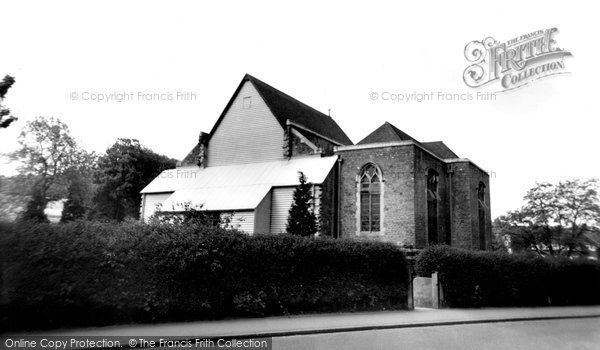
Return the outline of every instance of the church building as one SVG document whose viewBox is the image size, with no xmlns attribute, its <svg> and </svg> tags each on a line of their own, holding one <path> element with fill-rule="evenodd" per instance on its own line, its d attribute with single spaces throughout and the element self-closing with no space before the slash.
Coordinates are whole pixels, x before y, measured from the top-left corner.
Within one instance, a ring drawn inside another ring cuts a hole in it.
<svg viewBox="0 0 600 350">
<path fill-rule="evenodd" d="M 197 144 L 176 169 L 166 170 L 142 190 L 141 216 L 143 220 L 162 212 L 180 212 L 191 206 L 225 218 L 229 226 L 251 234 L 258 233 L 278 234 L 285 232 L 294 189 L 299 183 L 298 172 L 303 172 L 312 185 L 313 199 L 312 208 L 319 221 L 319 234 L 344 239 L 387 241 L 409 249 L 420 249 L 429 245 L 441 243 L 468 249 L 486 249 L 491 243 L 490 189 L 488 173 L 466 158 L 459 157 L 442 142 L 419 142 L 387 121 L 355 145 L 333 119 L 250 75 L 245 75 L 210 132 L 200 134 Z"/>
</svg>

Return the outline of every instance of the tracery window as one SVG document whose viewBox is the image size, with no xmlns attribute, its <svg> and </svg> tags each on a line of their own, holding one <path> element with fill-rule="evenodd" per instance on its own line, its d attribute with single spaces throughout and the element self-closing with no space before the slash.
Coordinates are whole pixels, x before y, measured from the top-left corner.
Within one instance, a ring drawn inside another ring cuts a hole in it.
<svg viewBox="0 0 600 350">
<path fill-rule="evenodd" d="M 360 230 L 363 232 L 376 232 L 380 231 L 381 225 L 381 203 L 382 175 L 380 169 L 372 163 L 367 163 L 361 170 L 359 179 L 360 183 Z"/>
<path fill-rule="evenodd" d="M 433 169 L 429 169 L 427 173 L 427 231 L 428 241 L 430 245 L 438 243 L 438 202 L 439 198 L 438 193 L 438 184 L 439 176 L 437 172 Z"/>
<path fill-rule="evenodd" d="M 484 250 L 486 247 L 486 210 L 485 195 L 486 187 L 484 183 L 480 182 L 477 188 L 478 206 L 478 215 L 479 231 L 479 235 L 480 249 Z"/>
</svg>

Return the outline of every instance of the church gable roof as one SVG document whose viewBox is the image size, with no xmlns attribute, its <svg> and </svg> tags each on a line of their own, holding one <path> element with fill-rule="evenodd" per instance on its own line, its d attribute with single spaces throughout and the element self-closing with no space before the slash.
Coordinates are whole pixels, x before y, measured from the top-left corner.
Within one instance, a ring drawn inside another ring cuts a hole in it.
<svg viewBox="0 0 600 350">
<path fill-rule="evenodd" d="M 331 117 L 322 113 L 250 75 L 246 74 L 211 131 L 212 136 L 227 112 L 233 101 L 246 81 L 250 81 L 254 86 L 269 108 L 281 126 L 285 129 L 289 120 L 316 133 L 324 136 L 342 145 L 352 145 L 352 142 L 345 133 Z"/>
<path fill-rule="evenodd" d="M 357 144 L 359 145 L 375 143 L 391 142 L 400 141 L 410 141 L 408 140 L 417 141 L 409 135 L 394 126 L 390 122 L 385 122 L 384 124 L 363 139 Z"/>
<path fill-rule="evenodd" d="M 384 124 L 360 141 L 358 145 L 404 141 L 412 141 L 419 145 L 436 156 L 442 159 L 451 159 L 460 158 L 452 150 L 441 141 L 429 142 L 420 142 L 388 122 L 385 122 Z"/>
<path fill-rule="evenodd" d="M 200 143 L 197 143 L 194 147 L 186 156 L 182 161 L 182 165 L 194 165 L 198 163 L 197 159 L 200 152 Z"/>
<path fill-rule="evenodd" d="M 424 147 L 428 150 L 433 153 L 437 156 L 443 159 L 454 159 L 460 157 L 455 153 L 446 145 L 441 141 L 437 141 L 435 142 L 423 142 L 422 145 Z"/>
</svg>

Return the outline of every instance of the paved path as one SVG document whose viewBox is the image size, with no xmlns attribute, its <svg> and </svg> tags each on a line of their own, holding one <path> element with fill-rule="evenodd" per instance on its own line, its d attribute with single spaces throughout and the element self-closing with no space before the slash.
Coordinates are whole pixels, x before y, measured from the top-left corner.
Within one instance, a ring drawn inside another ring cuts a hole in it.
<svg viewBox="0 0 600 350">
<path fill-rule="evenodd" d="M 297 336 L 276 337 L 272 339 L 272 349 L 298 350 L 328 350 L 337 349 L 352 350 L 356 349 L 383 350 L 397 349 L 424 350 L 464 350 L 468 349 L 479 350 L 547 350 L 551 349 L 562 350 L 568 349 L 579 350 L 600 350 L 600 318 L 590 318 L 561 319 L 518 321 L 490 323 L 472 323 L 447 326 L 415 327 L 322 334 L 312 334 Z"/>
<path fill-rule="evenodd" d="M 101 336 L 138 336 L 155 337 L 159 336 L 180 337 L 248 337 L 282 337 L 298 335 L 368 331 L 379 331 L 406 328 L 421 328 L 437 326 L 492 324 L 500 322 L 516 322 L 526 320 L 540 321 L 545 320 L 568 319 L 582 321 L 589 320 L 600 321 L 600 306 L 585 307 L 508 308 L 488 309 L 445 309 L 441 310 L 419 309 L 411 311 L 370 312 L 335 314 L 324 314 L 246 319 L 188 322 L 144 325 L 122 325 L 77 329 L 67 329 L 54 331 L 29 333 L 38 335 Z"/>
</svg>

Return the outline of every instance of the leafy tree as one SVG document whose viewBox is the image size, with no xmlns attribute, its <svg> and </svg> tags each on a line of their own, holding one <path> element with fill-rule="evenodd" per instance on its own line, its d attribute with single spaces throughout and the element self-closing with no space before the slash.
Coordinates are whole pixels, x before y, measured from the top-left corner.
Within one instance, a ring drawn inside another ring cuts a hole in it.
<svg viewBox="0 0 600 350">
<path fill-rule="evenodd" d="M 82 177 L 74 177 L 69 185 L 68 192 L 67 201 L 65 201 L 61 217 L 61 222 L 65 222 L 77 220 L 84 218 L 85 215 L 88 210 L 88 195 L 90 192 L 90 184 Z"/>
<path fill-rule="evenodd" d="M 42 197 L 46 197 L 47 193 L 51 187 L 60 185 L 62 180 L 64 185 L 65 175 L 69 170 L 92 166 L 95 156 L 79 148 L 70 133 L 68 126 L 58 119 L 52 117 L 48 118 L 40 116 L 26 124 L 18 137 L 19 149 L 8 155 L 12 160 L 20 162 L 19 172 L 24 175 L 29 174 L 37 176 L 40 182 L 38 188 Z"/>
<path fill-rule="evenodd" d="M 174 168 L 176 164 L 176 160 L 155 153 L 151 150 L 142 146 L 137 139 L 118 139 L 112 146 L 107 149 L 106 153 L 99 158 L 98 167 L 95 178 L 95 182 L 99 187 L 94 199 L 94 210 L 97 217 L 121 221 L 128 217 L 138 219 L 140 211 L 141 197 L 139 192 L 164 170 Z"/>
<path fill-rule="evenodd" d="M 0 175 L 0 221 L 14 221 L 20 216 L 30 199 L 31 190 L 38 181 L 37 177 L 30 175 L 23 175 L 20 174 L 8 177 Z"/>
<path fill-rule="evenodd" d="M 11 113 L 9 109 L 1 105 L 1 104 L 4 99 L 6 94 L 15 82 L 15 80 L 11 75 L 6 75 L 3 80 L 0 84 L 0 128 L 6 128 L 13 122 L 17 120 L 17 118 L 11 115 Z"/>
<path fill-rule="evenodd" d="M 25 210 L 21 214 L 19 219 L 24 221 L 45 222 L 49 222 L 44 212 L 48 201 L 41 193 L 42 192 L 38 189 L 33 190 L 32 198 L 27 202 Z"/>
<path fill-rule="evenodd" d="M 94 195 L 96 187 L 93 182 L 94 176 L 96 169 L 96 165 L 98 158 L 95 153 L 79 152 L 72 167 L 67 170 L 64 175 L 67 194 L 67 200 L 65 201 L 61 217 L 61 222 L 66 222 L 85 218 L 90 211 L 92 206 L 92 199 Z"/>
<path fill-rule="evenodd" d="M 556 185 L 546 183 L 538 184 L 528 191 L 524 199 L 526 203 L 521 209 L 510 212 L 496 219 L 494 224 L 499 235 L 506 237 L 512 250 L 532 250 L 543 256 L 560 256 L 587 255 L 592 251 L 597 250 L 600 234 L 600 207 L 598 193 L 598 179 L 582 180 L 561 181 Z"/>
<path fill-rule="evenodd" d="M 28 207 L 26 216 L 32 218 L 42 215 L 45 204 L 51 198 L 65 198 L 70 183 L 77 175 L 87 173 L 89 178 L 96 159 L 95 153 L 89 153 L 78 147 L 69 130 L 68 126 L 58 119 L 50 117 L 40 117 L 26 123 L 18 138 L 19 148 L 15 151 L 9 154 L 9 158 L 20 163 L 19 170 L 20 174 L 34 177 L 37 181 L 32 188 L 32 203 Z M 32 214 L 33 209 L 37 211 L 40 207 L 42 213 Z"/>
<path fill-rule="evenodd" d="M 299 172 L 299 181 L 300 183 L 296 188 L 293 195 L 293 202 L 289 212 L 288 221 L 286 227 L 287 232 L 294 235 L 307 236 L 313 236 L 317 231 L 317 223 L 315 215 L 310 209 L 313 199 L 311 192 L 312 185 L 307 183 L 307 179 L 303 172 Z"/>
</svg>

